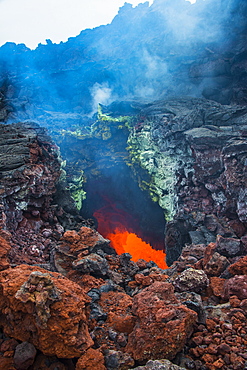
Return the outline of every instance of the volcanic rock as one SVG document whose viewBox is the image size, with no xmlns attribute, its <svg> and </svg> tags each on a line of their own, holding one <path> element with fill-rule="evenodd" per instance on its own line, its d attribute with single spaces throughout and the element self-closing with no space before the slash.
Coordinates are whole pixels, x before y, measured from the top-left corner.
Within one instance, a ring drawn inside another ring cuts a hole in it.
<svg viewBox="0 0 247 370">
<path fill-rule="evenodd" d="M 135 324 L 135 318 L 132 313 L 132 298 L 128 295 L 122 292 L 105 292 L 107 293 L 102 293 L 99 302 L 99 304 L 103 310 L 107 313 L 107 318 L 106 323 L 112 328 L 119 333 L 124 333 L 128 334 L 132 332 Z"/>
<path fill-rule="evenodd" d="M 29 368 L 33 363 L 37 352 L 35 347 L 30 343 L 26 342 L 22 342 L 22 343 L 17 345 L 15 350 L 14 359 L 14 363 L 17 369 L 24 370 Z"/>
<path fill-rule="evenodd" d="M 220 253 L 215 252 L 212 256 L 204 266 L 204 270 L 207 275 L 210 276 L 220 276 L 226 269 L 230 264 L 229 260 L 224 256 L 219 254 Z"/>
<path fill-rule="evenodd" d="M 118 351 L 111 350 L 106 352 L 105 360 L 107 368 L 107 369 L 112 370 L 128 370 L 128 369 L 133 367 L 135 362 L 134 361 L 128 353 L 126 353 L 119 351 Z"/>
<path fill-rule="evenodd" d="M 197 318 L 196 313 L 180 303 L 174 294 L 174 288 L 170 283 L 162 282 L 154 282 L 151 286 L 144 289 L 133 298 L 133 313 L 136 317 L 136 323 L 133 330 L 129 335 L 128 343 L 125 350 L 132 355 L 135 360 L 140 361 L 163 358 L 173 359 L 176 355 L 183 347 L 192 330 Z"/>
<path fill-rule="evenodd" d="M 241 258 L 236 262 L 234 263 L 229 266 L 228 271 L 233 275 L 247 275 L 247 256 L 245 256 Z"/>
<path fill-rule="evenodd" d="M 164 360 L 160 359 L 162 360 L 151 360 L 147 362 L 145 366 L 139 366 L 133 369 L 134 370 L 181 370 L 185 368 L 176 365 L 172 363 L 168 360 Z"/>
<path fill-rule="evenodd" d="M 8 268 L 10 264 L 9 265 L 9 261 L 8 254 L 11 248 L 10 241 L 11 234 L 7 232 L 0 229 L 0 271 Z"/>
<path fill-rule="evenodd" d="M 57 270 L 61 273 L 65 275 L 72 270 L 76 268 L 77 269 L 83 269 L 84 273 L 92 272 L 94 269 L 94 272 L 98 271 L 102 276 L 106 275 L 107 269 L 107 262 L 100 257 L 94 254 L 99 250 L 105 252 L 109 254 L 115 254 L 115 250 L 109 246 L 109 240 L 105 239 L 96 231 L 88 227 L 84 226 L 77 232 L 74 230 L 67 230 L 63 235 L 55 249 L 54 258 L 54 262 Z M 101 264 L 96 268 L 96 266 L 93 260 L 96 261 L 96 259 L 101 260 Z M 91 257 L 95 255 L 93 259 L 90 264 L 89 261 L 90 257 L 88 256 L 91 252 Z M 87 263 L 84 261 L 86 256 Z"/>
<path fill-rule="evenodd" d="M 216 243 L 216 251 L 223 255 L 227 257 L 231 257 L 235 256 L 239 254 L 241 250 L 240 240 L 231 238 L 225 238 L 221 236 L 218 236 Z"/>
<path fill-rule="evenodd" d="M 2 314 L 1 319 L 1 326 L 3 326 L 5 334 L 22 341 L 26 341 L 32 344 L 46 355 L 56 355 L 62 358 L 66 357 L 69 358 L 79 356 L 85 352 L 93 343 L 88 332 L 85 310 L 85 304 L 89 301 L 82 288 L 56 272 L 52 273 L 38 267 L 21 265 L 15 268 L 2 271 L 0 275 L 1 298 L 0 303 L 0 307 Z"/>
<path fill-rule="evenodd" d="M 108 265 L 106 259 L 95 253 L 92 253 L 87 256 L 81 258 L 76 261 L 73 262 L 73 267 L 83 273 L 90 274 L 97 277 L 104 277 L 109 274 L 108 273 Z"/>
<path fill-rule="evenodd" d="M 106 368 L 104 364 L 104 357 L 102 353 L 98 350 L 90 348 L 89 348 L 84 355 L 80 357 L 76 364 L 76 370 L 86 370 L 90 369 L 97 370 L 105 370 Z"/>
<path fill-rule="evenodd" d="M 179 292 L 184 292 L 189 291 L 199 293 L 206 289 L 209 284 L 209 280 L 208 280 L 207 276 L 203 270 L 198 270 L 191 268 L 189 268 L 185 270 L 175 279 L 174 284 L 175 290 Z"/>
<path fill-rule="evenodd" d="M 247 299 L 247 275 L 236 275 L 225 282 L 225 295 L 226 299 L 230 297 L 228 296 L 234 295 L 238 297 L 241 300 Z"/>
</svg>

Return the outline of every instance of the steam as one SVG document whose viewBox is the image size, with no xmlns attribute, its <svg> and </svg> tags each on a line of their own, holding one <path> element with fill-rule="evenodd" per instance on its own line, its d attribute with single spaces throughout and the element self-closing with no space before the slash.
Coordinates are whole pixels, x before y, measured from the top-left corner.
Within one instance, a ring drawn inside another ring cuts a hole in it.
<svg viewBox="0 0 247 370">
<path fill-rule="evenodd" d="M 245 0 L 200 0 L 193 4 L 186 0 L 155 0 L 151 5 L 147 2 L 134 7 L 126 2 L 111 24 L 91 30 L 86 30 L 76 37 L 71 37 L 66 43 L 54 44 L 48 40 L 46 45 L 40 45 L 33 51 L 20 44 L 8 43 L 0 48 L 0 90 L 4 84 L 8 84 L 8 97 L 14 106 L 15 112 L 19 112 L 19 119 L 40 119 L 52 126 L 57 111 L 64 114 L 63 126 L 69 127 L 74 117 L 79 124 L 83 124 L 86 115 L 91 115 L 96 112 L 99 103 L 106 105 L 117 99 L 126 100 L 134 98 L 141 98 L 149 100 L 161 99 L 166 97 L 186 95 L 211 98 L 221 102 L 219 96 L 223 96 L 223 104 L 229 103 L 224 94 L 218 91 L 221 87 L 221 80 L 228 82 L 225 71 L 228 67 L 224 58 L 219 65 L 218 54 L 228 55 L 232 48 L 226 49 L 233 39 L 246 24 L 244 16 Z M 210 92 L 215 91 L 215 96 Z"/>
<path fill-rule="evenodd" d="M 99 103 L 103 105 L 108 105 L 116 99 L 112 93 L 112 89 L 109 87 L 108 83 L 98 84 L 100 83 L 95 83 L 91 89 L 92 103 L 92 110 L 91 115 L 93 115 L 97 110 L 98 105 Z"/>
</svg>

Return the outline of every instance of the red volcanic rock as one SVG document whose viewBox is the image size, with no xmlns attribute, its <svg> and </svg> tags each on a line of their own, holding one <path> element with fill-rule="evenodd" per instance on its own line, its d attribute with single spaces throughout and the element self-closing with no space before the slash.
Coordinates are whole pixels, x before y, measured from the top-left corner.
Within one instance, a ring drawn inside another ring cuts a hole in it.
<svg viewBox="0 0 247 370">
<path fill-rule="evenodd" d="M 230 266 L 229 265 L 228 271 L 233 275 L 247 275 L 247 256 L 245 256 L 241 258 L 236 262 Z"/>
<path fill-rule="evenodd" d="M 209 262 L 212 257 L 213 253 L 214 254 L 216 247 L 216 243 L 209 243 L 206 248 L 204 252 L 203 264 L 204 266 Z"/>
<path fill-rule="evenodd" d="M 0 358 L 1 370 L 16 370 L 16 366 L 15 368 L 13 361 L 13 358 L 10 358 L 4 357 L 0 355 Z"/>
<path fill-rule="evenodd" d="M 111 291 L 106 293 L 102 293 L 99 303 L 104 312 L 107 312 L 107 318 L 106 323 L 112 328 L 117 331 L 121 333 L 131 333 L 135 324 L 135 317 L 133 316 L 131 311 L 133 302 L 131 297 L 125 293 L 121 292 L 115 292 Z"/>
<path fill-rule="evenodd" d="M 220 253 L 215 252 L 206 264 L 205 263 L 204 269 L 205 273 L 210 276 L 218 276 L 228 267 L 230 263 L 226 257 L 219 254 Z"/>
<path fill-rule="evenodd" d="M 83 356 L 81 356 L 77 362 L 76 366 L 76 370 L 90 370 L 88 369 L 97 370 L 106 370 L 106 368 L 104 364 L 104 357 L 102 353 L 98 350 L 97 350 L 90 348 L 89 348 Z"/>
<path fill-rule="evenodd" d="M 7 232 L 0 229 L 0 271 L 8 268 L 9 266 L 8 252 L 10 251 L 11 247 L 9 242 L 10 234 Z"/>
<path fill-rule="evenodd" d="M 15 268 L 5 270 L 0 273 L 0 309 L 2 313 L 0 320 L 0 324 L 3 328 L 5 334 L 18 340 L 30 342 L 38 349 L 47 355 L 51 356 L 55 355 L 61 358 L 66 358 L 78 357 L 84 353 L 93 343 L 88 333 L 87 322 L 85 312 L 85 305 L 89 300 L 81 287 L 59 274 L 54 272 L 50 272 L 35 266 L 21 265 Z"/>
<path fill-rule="evenodd" d="M 210 287 L 213 293 L 216 297 L 223 297 L 224 295 L 225 279 L 217 277 L 211 277 L 210 280 Z"/>
<path fill-rule="evenodd" d="M 130 333 L 128 343 L 125 348 L 126 352 L 130 353 L 135 360 L 140 361 L 145 361 L 149 359 L 160 359 L 162 358 L 173 359 L 179 351 L 183 348 L 188 337 L 191 333 L 194 324 L 195 324 L 197 317 L 196 313 L 192 311 L 185 306 L 176 298 L 172 284 L 164 282 L 155 282 L 134 297 L 132 310 L 137 320 L 133 331 Z"/>
<path fill-rule="evenodd" d="M 61 243 L 59 249 L 61 251 L 72 255 L 80 259 L 80 253 L 86 250 L 88 251 L 88 253 L 94 252 L 98 249 L 102 248 L 109 245 L 109 240 L 105 239 L 96 231 L 88 227 L 82 226 L 78 233 L 74 230 L 70 230 L 66 231 L 61 239 Z M 81 255 L 84 256 L 84 254 Z"/>
<path fill-rule="evenodd" d="M 241 300 L 247 299 L 247 275 L 237 275 L 232 278 L 228 280 L 226 280 L 225 286 L 225 290 L 224 294 L 226 299 L 230 299 L 228 298 L 232 295 L 238 296 L 237 297 Z"/>
<path fill-rule="evenodd" d="M 99 248 L 111 254 L 116 252 L 109 246 L 109 240 L 105 239 L 96 231 L 88 227 L 82 226 L 78 233 L 74 230 L 69 230 L 64 233 L 60 241 L 60 243 L 55 252 L 55 266 L 59 272 L 65 275 L 74 268 L 78 265 L 82 265 L 83 259 L 93 252 L 96 252 Z M 85 271 L 86 273 L 90 271 Z"/>
</svg>

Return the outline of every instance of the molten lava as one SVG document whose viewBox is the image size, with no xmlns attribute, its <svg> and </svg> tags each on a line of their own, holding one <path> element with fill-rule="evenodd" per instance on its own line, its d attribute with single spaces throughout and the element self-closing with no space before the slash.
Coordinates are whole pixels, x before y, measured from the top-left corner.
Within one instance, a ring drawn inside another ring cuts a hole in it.
<svg viewBox="0 0 247 370">
<path fill-rule="evenodd" d="M 98 230 L 103 236 L 111 241 L 111 244 L 118 254 L 127 253 L 131 254 L 132 260 L 136 262 L 139 259 L 143 259 L 148 262 L 153 260 L 159 267 L 163 269 L 167 268 L 165 261 L 165 253 L 161 250 L 156 250 L 152 248 L 150 244 L 149 244 L 144 241 L 134 233 L 132 227 L 125 226 L 131 217 L 122 210 L 119 210 L 116 206 L 112 205 L 107 205 L 94 213 L 94 217 L 98 220 Z"/>
</svg>

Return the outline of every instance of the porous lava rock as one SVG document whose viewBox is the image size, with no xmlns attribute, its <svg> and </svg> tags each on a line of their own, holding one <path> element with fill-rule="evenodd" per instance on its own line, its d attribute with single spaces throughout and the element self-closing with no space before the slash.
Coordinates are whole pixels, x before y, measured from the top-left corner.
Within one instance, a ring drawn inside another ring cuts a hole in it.
<svg viewBox="0 0 247 370">
<path fill-rule="evenodd" d="M 180 303 L 174 294 L 174 289 L 172 284 L 164 282 L 154 282 L 152 285 L 144 289 L 134 297 L 132 310 L 136 318 L 136 323 L 133 330 L 129 336 L 126 351 L 131 354 L 134 359 L 141 362 L 151 359 L 160 359 L 162 358 L 173 359 L 176 355 L 184 346 L 187 339 L 193 330 L 193 326 L 197 319 L 197 314 Z"/>
<path fill-rule="evenodd" d="M 5 334 L 21 341 L 26 341 L 32 344 L 45 354 L 51 356 L 55 355 L 61 358 L 70 358 L 82 355 L 93 343 L 88 331 L 85 309 L 85 305 L 89 300 L 81 287 L 59 274 L 54 272 L 50 272 L 35 266 L 20 265 L 14 268 L 10 268 L 1 272 L 0 277 L 0 287 L 1 291 L 0 308 L 2 314 L 0 320 L 0 324 L 4 329 Z"/>
<path fill-rule="evenodd" d="M 120 351 L 111 350 L 107 350 L 105 354 L 105 362 L 108 370 L 127 370 L 133 367 L 135 363 L 135 362 L 131 356 L 127 353 Z"/>
<path fill-rule="evenodd" d="M 228 271 L 233 275 L 247 275 L 247 256 L 245 256 L 241 258 L 236 262 L 230 265 L 230 268 L 229 266 Z"/>
<path fill-rule="evenodd" d="M 40 264 L 49 269 L 52 268 L 51 254 L 56 242 L 62 235 L 67 225 L 74 226 L 78 224 L 83 225 L 83 219 L 79 216 L 74 203 L 66 187 L 66 181 L 61 179 L 65 176 L 61 166 L 62 161 L 58 147 L 48 135 L 46 130 L 35 123 L 27 123 L 0 124 L 0 170 L 1 174 L 0 195 L 0 227 L 11 234 L 9 240 L 11 248 L 8 254 L 9 262 L 13 264 Z"/>
<path fill-rule="evenodd" d="M 146 364 L 145 366 L 139 366 L 133 369 L 134 370 L 181 370 L 185 368 L 183 367 L 181 367 L 174 364 L 168 360 L 149 360 Z"/>
<path fill-rule="evenodd" d="M 106 370 L 106 368 L 104 364 L 104 357 L 102 353 L 98 350 L 97 349 L 89 348 L 84 355 L 79 358 L 76 364 L 76 370 L 87 370 L 91 369 L 96 370 Z"/>
<path fill-rule="evenodd" d="M 181 292 L 189 291 L 199 293 L 206 289 L 209 284 L 209 280 L 208 280 L 207 276 L 203 270 L 198 270 L 191 268 L 189 268 L 185 270 L 175 279 L 174 284 L 176 291 Z"/>
<path fill-rule="evenodd" d="M 237 275 L 225 281 L 225 297 L 228 298 L 230 297 L 228 296 L 234 295 L 238 297 L 239 299 L 244 300 L 242 299 L 247 299 L 247 275 Z"/>
<path fill-rule="evenodd" d="M 24 370 L 29 368 L 33 363 L 37 352 L 35 347 L 30 343 L 26 342 L 22 342 L 22 343 L 17 345 L 15 350 L 14 359 L 14 363 L 17 369 Z"/>
<path fill-rule="evenodd" d="M 10 241 L 11 234 L 1 229 L 0 230 L 0 270 L 2 270 L 6 269 L 10 266 L 10 262 L 8 256 L 8 254 L 11 248 Z"/>
<path fill-rule="evenodd" d="M 115 255 L 115 250 L 109 246 L 110 241 L 106 239 L 95 230 L 86 226 L 82 226 L 78 232 L 74 230 L 67 230 L 62 236 L 58 244 L 55 248 L 54 258 L 54 262 L 57 270 L 65 275 L 72 270 L 75 269 L 83 270 L 84 273 L 93 272 L 103 275 L 107 274 L 107 264 L 103 262 L 101 257 L 94 254 L 99 250 Z M 91 255 L 91 264 L 90 261 L 88 255 Z M 96 261 L 98 258 L 98 264 Z"/>
</svg>

